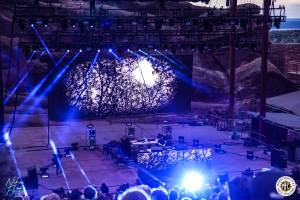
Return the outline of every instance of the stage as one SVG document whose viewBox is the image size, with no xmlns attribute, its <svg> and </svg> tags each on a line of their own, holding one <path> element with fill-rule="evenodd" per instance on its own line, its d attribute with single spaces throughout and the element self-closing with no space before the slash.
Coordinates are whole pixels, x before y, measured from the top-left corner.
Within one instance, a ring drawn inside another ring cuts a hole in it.
<svg viewBox="0 0 300 200">
<path fill-rule="evenodd" d="M 111 140 L 117 140 L 124 136 L 125 132 L 125 127 L 124 118 L 114 118 L 116 119 L 92 121 L 82 121 L 72 122 L 68 124 L 52 125 L 50 129 L 50 134 L 51 138 L 59 148 L 69 146 L 73 142 L 78 142 L 80 147 L 85 145 L 86 129 L 86 124 L 91 123 L 95 125 L 97 142 L 100 146 L 100 149 L 92 150 L 83 147 L 73 153 L 76 159 L 85 173 L 92 183 L 99 187 L 104 181 L 110 188 L 113 192 L 119 187 L 114 187 L 126 183 L 133 185 L 137 179 L 137 168 L 133 165 L 120 165 L 115 162 L 105 153 L 101 149 L 102 144 L 109 142 Z M 211 178 L 208 182 L 214 177 L 228 172 L 230 177 L 236 176 L 249 167 L 253 170 L 257 170 L 270 167 L 270 157 L 263 153 L 263 148 L 255 147 L 245 147 L 242 140 L 231 140 L 228 132 L 217 131 L 215 127 L 209 126 L 190 126 L 186 124 L 171 123 L 173 131 L 172 135 L 174 141 L 178 140 L 178 136 L 185 135 L 185 142 L 189 145 L 193 139 L 199 139 L 200 143 L 207 147 L 214 149 L 214 144 L 223 144 L 222 148 L 226 153 L 217 153 L 213 151 L 211 171 L 204 175 Z M 45 146 L 41 148 L 41 144 L 47 145 L 47 127 L 28 127 L 13 129 L 12 140 L 16 154 L 18 165 L 21 171 L 22 175 L 26 175 L 28 167 L 35 166 L 39 168 L 50 163 L 52 154 L 51 149 Z M 82 188 L 87 185 L 87 181 L 84 177 L 75 161 L 70 158 L 63 158 L 62 163 L 66 176 L 71 188 Z M 40 186 L 37 192 L 39 196 L 51 192 L 47 189 L 55 189 L 60 187 L 67 188 L 63 175 L 57 176 L 55 173 L 55 168 L 50 167 L 49 173 L 51 177 L 43 179 L 39 178 L 39 182 Z M 142 119 L 140 117 L 137 123 L 133 123 L 136 128 L 136 137 L 156 137 L 157 133 L 161 132 L 162 124 L 148 120 L 147 123 L 141 123 Z M 246 159 L 246 150 L 254 151 L 254 157 L 260 157 L 253 160 Z M 174 186 L 175 178 L 168 181 L 167 186 Z M 178 118 L 182 119 L 179 114 Z"/>
</svg>

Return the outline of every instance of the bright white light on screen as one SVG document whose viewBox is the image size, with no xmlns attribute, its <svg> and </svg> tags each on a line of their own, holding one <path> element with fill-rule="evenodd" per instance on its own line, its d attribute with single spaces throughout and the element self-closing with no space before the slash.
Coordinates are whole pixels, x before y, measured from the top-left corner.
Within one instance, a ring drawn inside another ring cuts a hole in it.
<svg viewBox="0 0 300 200">
<path fill-rule="evenodd" d="M 153 68 L 151 62 L 150 62 L 145 59 L 138 61 L 138 66 L 132 73 L 134 78 L 139 82 L 146 85 L 151 86 L 155 85 L 156 80 L 157 82 L 158 77 Z"/>
</svg>

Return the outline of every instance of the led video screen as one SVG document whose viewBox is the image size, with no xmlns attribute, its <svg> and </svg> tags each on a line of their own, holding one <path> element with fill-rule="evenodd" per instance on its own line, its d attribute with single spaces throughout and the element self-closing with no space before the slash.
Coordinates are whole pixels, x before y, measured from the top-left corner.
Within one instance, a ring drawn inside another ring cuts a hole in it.
<svg viewBox="0 0 300 200">
<path fill-rule="evenodd" d="M 141 56 L 137 58 L 133 57 L 122 58 L 122 60 L 109 58 L 99 58 L 93 65 L 90 61 L 80 60 L 76 62 L 64 75 L 60 81 L 53 89 L 49 97 L 49 115 L 51 120 L 65 120 L 71 118 L 99 117 L 117 115 L 163 112 L 189 112 L 192 92 L 191 82 L 192 72 L 192 56 L 183 56 L 176 58 L 177 62 L 163 57 L 151 56 L 146 57 Z"/>
</svg>

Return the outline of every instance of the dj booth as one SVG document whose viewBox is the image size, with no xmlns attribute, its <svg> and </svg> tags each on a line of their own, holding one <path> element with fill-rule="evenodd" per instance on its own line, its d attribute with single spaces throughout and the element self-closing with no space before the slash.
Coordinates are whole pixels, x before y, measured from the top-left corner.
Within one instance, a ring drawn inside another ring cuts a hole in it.
<svg viewBox="0 0 300 200">
<path fill-rule="evenodd" d="M 193 163 L 193 164 L 211 160 L 212 152 L 211 148 L 193 147 L 188 147 L 184 145 L 166 146 L 161 144 L 158 139 L 142 138 L 144 139 L 134 140 L 130 141 L 131 149 L 131 154 L 135 160 L 138 165 L 146 169 L 153 169 L 157 170 L 166 169 L 172 166 L 179 165 L 187 165 Z"/>
</svg>

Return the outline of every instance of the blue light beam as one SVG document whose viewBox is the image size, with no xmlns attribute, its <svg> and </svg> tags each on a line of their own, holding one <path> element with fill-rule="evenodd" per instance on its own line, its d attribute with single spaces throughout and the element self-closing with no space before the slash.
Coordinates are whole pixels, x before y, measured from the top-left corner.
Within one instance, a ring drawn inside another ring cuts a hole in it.
<svg viewBox="0 0 300 200">
<path fill-rule="evenodd" d="M 32 61 L 34 54 L 35 56 L 36 50 L 33 50 L 33 51 L 27 61 L 27 65 L 28 64 Z"/>
<path fill-rule="evenodd" d="M 173 71 L 177 77 L 178 78 L 187 84 L 198 90 L 206 93 L 210 93 L 211 92 L 209 88 L 206 86 L 196 82 L 189 77 L 188 76 L 177 69 L 173 68 Z M 178 68 L 182 69 L 186 68 L 178 63 L 177 63 L 172 59 L 168 57 L 159 51 L 157 49 L 156 52 L 157 52 L 162 56 L 168 61 L 171 63 L 172 63 L 178 67 Z M 151 57 L 155 60 L 159 60 L 155 58 L 151 56 Z M 150 56 L 148 53 L 144 52 L 145 54 Z"/>
<path fill-rule="evenodd" d="M 16 169 L 18 177 L 22 186 L 23 191 L 24 195 L 24 196 L 28 196 L 28 194 L 24 184 L 22 176 L 19 168 L 18 165 L 15 154 L 15 151 L 13 150 L 12 143 L 10 139 L 9 132 L 5 131 L 4 136 L 5 145 L 6 145 L 9 151 L 9 153 Z"/>
<path fill-rule="evenodd" d="M 59 60 L 55 65 L 47 74 L 35 87 L 26 98 L 22 104 L 20 105 L 24 105 L 29 102 L 32 98 L 39 90 L 46 81 L 59 65 L 64 59 L 68 53 L 68 51 L 65 52 L 65 53 Z"/>
<path fill-rule="evenodd" d="M 84 77 L 86 77 L 82 84 L 81 83 L 80 88 L 81 88 L 83 84 L 84 86 L 80 92 L 79 93 L 77 97 L 74 105 L 76 106 L 80 99 L 82 95 L 86 88 L 86 85 L 88 78 L 89 75 L 97 61 L 99 57 L 100 53 L 100 51 L 97 51 L 97 52 L 91 64 L 85 72 L 84 75 Z"/>
<path fill-rule="evenodd" d="M 32 69 L 32 68 L 30 69 L 26 72 L 25 73 L 21 78 L 16 84 L 13 89 L 6 97 L 3 102 L 4 105 L 8 105 L 7 104 L 11 98 L 15 93 L 20 86 L 27 77 Z M 33 57 L 36 52 L 35 50 L 34 50 L 27 61 L 27 65 L 30 64 L 31 61 Z"/>
<path fill-rule="evenodd" d="M 45 42 L 42 38 L 41 36 L 33 24 L 31 26 L 37 36 L 44 48 L 54 64 L 56 63 L 56 62 L 53 56 L 47 46 Z"/>
<path fill-rule="evenodd" d="M 68 68 L 74 61 L 78 56 L 80 53 L 80 51 L 78 51 L 76 55 L 75 55 L 59 73 L 55 78 L 46 88 L 41 95 L 36 98 L 33 103 L 27 110 L 30 114 L 34 109 L 36 109 L 38 104 L 43 100 L 44 96 L 48 94 L 49 92 L 58 81 Z M 25 104 L 25 103 L 29 101 L 33 95 L 34 90 L 17 109 L 18 110 L 22 110 Z M 38 87 L 40 88 L 42 84 L 41 82 L 45 82 L 47 78 L 48 77 L 49 77 L 51 73 L 49 72 L 45 78 L 39 83 L 35 89 Z M 18 121 L 18 125 L 19 125 L 25 121 L 26 114 L 20 119 Z"/>
<path fill-rule="evenodd" d="M 181 68 L 183 66 L 179 64 L 169 57 L 165 55 L 158 50 L 154 51 L 156 52 L 162 56 L 167 60 L 173 64 Z"/>
<path fill-rule="evenodd" d="M 141 55 L 129 49 L 127 51 L 132 54 L 138 58 L 142 56 Z"/>
<path fill-rule="evenodd" d="M 89 178 L 88 178 L 86 174 L 82 168 L 80 164 L 75 157 L 75 156 L 71 151 L 70 154 L 72 159 L 75 163 L 79 169 L 85 179 L 90 186 L 91 182 Z"/>
<path fill-rule="evenodd" d="M 109 52 L 120 62 L 122 62 L 122 58 L 115 53 L 112 49 L 109 49 Z"/>
<path fill-rule="evenodd" d="M 35 101 L 29 110 L 32 111 L 42 100 L 51 90 L 57 83 L 73 62 L 74 62 L 81 52 L 79 50 L 76 54 L 64 67 L 56 76 L 53 80 L 46 88 L 43 92 Z"/>
</svg>

